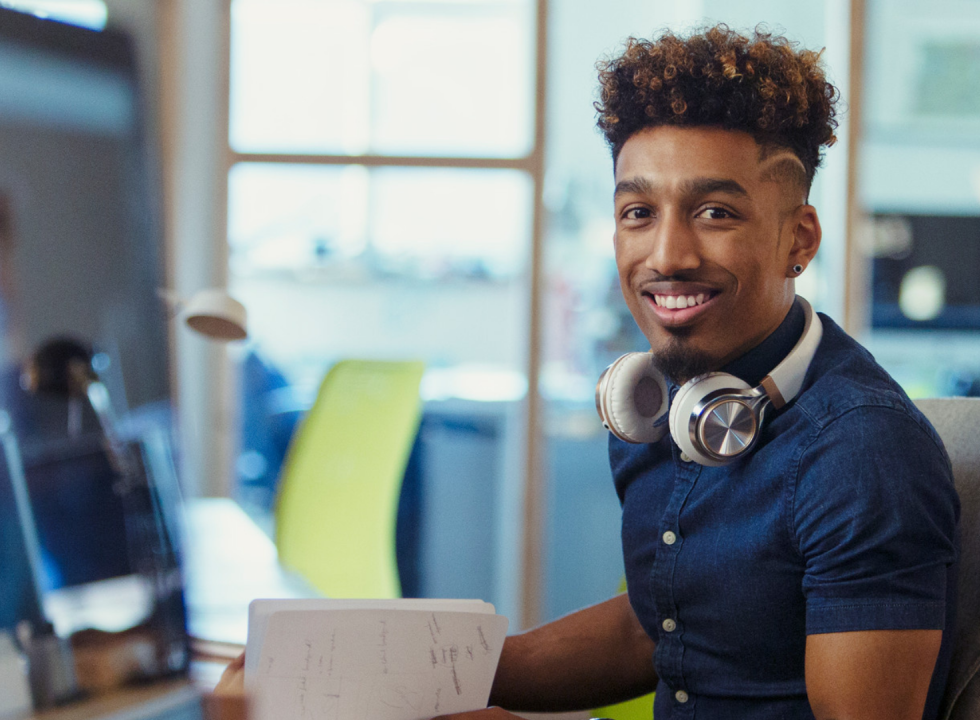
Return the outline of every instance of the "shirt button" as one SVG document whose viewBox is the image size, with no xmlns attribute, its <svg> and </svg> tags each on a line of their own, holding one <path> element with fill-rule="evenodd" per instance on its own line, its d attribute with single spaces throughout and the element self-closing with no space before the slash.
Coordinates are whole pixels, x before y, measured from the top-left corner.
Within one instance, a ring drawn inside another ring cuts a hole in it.
<svg viewBox="0 0 980 720">
<path fill-rule="evenodd" d="M 692 461 L 691 459 L 685 452 L 681 452 L 679 457 L 682 462 L 689 463 Z"/>
<path fill-rule="evenodd" d="M 689 696 L 686 692 L 682 690 L 675 691 L 675 698 L 678 703 L 685 703 L 689 700 Z"/>
<path fill-rule="evenodd" d="M 668 618 L 663 621 L 662 626 L 665 631 L 669 633 L 674 631 L 676 628 L 676 621 L 670 618 Z"/>
<path fill-rule="evenodd" d="M 666 531 L 662 537 L 663 542 L 668 545 L 672 545 L 676 542 L 677 538 L 674 532 L 670 531 Z"/>
</svg>

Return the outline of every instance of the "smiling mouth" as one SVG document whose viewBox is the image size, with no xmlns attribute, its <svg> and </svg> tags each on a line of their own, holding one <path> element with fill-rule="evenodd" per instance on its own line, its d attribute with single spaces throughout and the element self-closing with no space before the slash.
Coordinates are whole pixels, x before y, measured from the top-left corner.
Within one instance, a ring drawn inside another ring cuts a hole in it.
<svg viewBox="0 0 980 720">
<path fill-rule="evenodd" d="M 643 293 L 649 305 L 664 326 L 673 327 L 687 324 L 696 320 L 719 295 L 718 291 L 711 290 L 704 288 L 698 288 L 696 292 L 647 292 Z"/>
</svg>

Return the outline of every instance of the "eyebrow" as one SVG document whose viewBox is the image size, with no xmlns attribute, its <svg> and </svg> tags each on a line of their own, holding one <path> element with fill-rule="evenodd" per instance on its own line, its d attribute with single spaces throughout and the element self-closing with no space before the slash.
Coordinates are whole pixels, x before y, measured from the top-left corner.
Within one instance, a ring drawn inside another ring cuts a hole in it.
<svg viewBox="0 0 980 720">
<path fill-rule="evenodd" d="M 736 181 L 731 179 L 699 177 L 683 181 L 680 187 L 682 194 L 689 195 L 703 195 L 718 192 L 739 196 L 745 196 L 749 194 L 742 185 Z M 655 190 L 656 185 L 642 176 L 621 181 L 616 185 L 614 197 L 624 193 L 647 194 Z"/>
</svg>

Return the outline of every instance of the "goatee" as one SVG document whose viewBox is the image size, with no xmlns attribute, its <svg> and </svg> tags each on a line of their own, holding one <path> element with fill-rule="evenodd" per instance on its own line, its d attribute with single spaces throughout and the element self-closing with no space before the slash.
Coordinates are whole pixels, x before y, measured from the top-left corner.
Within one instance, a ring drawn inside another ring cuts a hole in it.
<svg viewBox="0 0 980 720">
<path fill-rule="evenodd" d="M 660 371 L 675 384 L 682 385 L 692 378 L 710 371 L 714 369 L 712 359 L 703 353 L 688 347 L 686 343 L 676 337 L 672 337 L 654 353 L 654 362 Z"/>
</svg>

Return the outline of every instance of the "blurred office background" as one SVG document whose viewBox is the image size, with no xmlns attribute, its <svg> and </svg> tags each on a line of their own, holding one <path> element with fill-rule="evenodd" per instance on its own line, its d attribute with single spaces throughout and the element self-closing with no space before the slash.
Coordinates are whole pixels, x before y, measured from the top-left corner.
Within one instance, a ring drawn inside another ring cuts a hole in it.
<svg viewBox="0 0 980 720">
<path fill-rule="evenodd" d="M 645 348 L 620 297 L 612 250 L 612 169 L 608 151 L 594 127 L 595 61 L 618 50 L 627 36 L 720 21 L 742 30 L 761 23 L 823 53 L 829 75 L 842 91 L 839 142 L 828 152 L 811 197 L 823 221 L 824 242 L 817 260 L 800 280 L 798 290 L 864 342 L 914 397 L 980 393 L 980 65 L 980 6 L 968 0 L 602 0 L 54 0 L 18 4 L 94 25 L 109 23 L 134 33 L 142 57 L 149 125 L 163 169 L 168 285 L 184 296 L 206 286 L 226 286 L 250 310 L 250 340 L 235 346 L 211 346 L 176 327 L 170 328 L 181 433 L 181 477 L 187 495 L 233 496 L 261 523 L 267 520 L 285 447 L 328 368 L 344 358 L 424 360 L 423 418 L 405 483 L 412 489 L 415 532 L 405 591 L 424 596 L 481 596 L 512 617 L 512 629 L 545 620 L 612 595 L 622 575 L 617 504 L 605 458 L 606 438 L 594 411 L 594 382 L 601 370 L 622 352 Z"/>
</svg>

